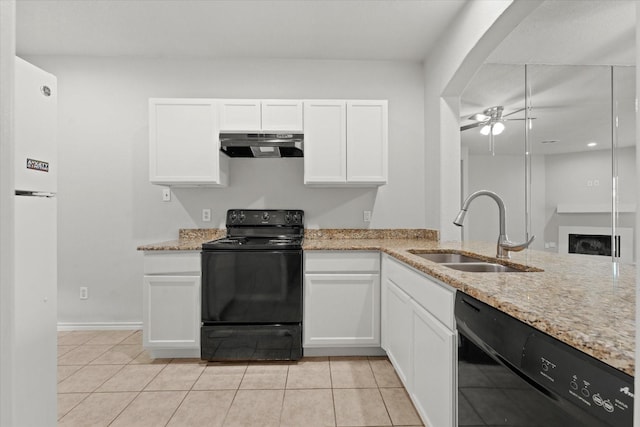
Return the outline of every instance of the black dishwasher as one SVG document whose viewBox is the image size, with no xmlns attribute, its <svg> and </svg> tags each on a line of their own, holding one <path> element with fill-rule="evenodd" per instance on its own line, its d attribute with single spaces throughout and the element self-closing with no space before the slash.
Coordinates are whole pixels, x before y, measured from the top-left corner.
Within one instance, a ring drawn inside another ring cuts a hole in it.
<svg viewBox="0 0 640 427">
<path fill-rule="evenodd" d="M 500 311 L 461 292 L 456 292 L 455 313 L 459 335 L 458 356 L 458 423 L 459 427 L 502 426 L 539 427 L 633 427 L 634 378 Z"/>
</svg>

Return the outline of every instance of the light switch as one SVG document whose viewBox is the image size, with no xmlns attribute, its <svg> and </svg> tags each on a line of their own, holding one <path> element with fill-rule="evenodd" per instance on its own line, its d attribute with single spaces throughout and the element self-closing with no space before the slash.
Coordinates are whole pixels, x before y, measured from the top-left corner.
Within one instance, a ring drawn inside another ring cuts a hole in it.
<svg viewBox="0 0 640 427">
<path fill-rule="evenodd" d="M 162 200 L 166 202 L 172 201 L 171 200 L 171 189 L 169 188 L 163 188 L 162 191 Z"/>
<path fill-rule="evenodd" d="M 206 222 L 210 222 L 211 220 L 211 209 L 206 208 L 202 210 L 202 221 Z"/>
<path fill-rule="evenodd" d="M 366 222 L 370 222 L 371 220 L 371 211 L 363 211 L 363 221 Z"/>
</svg>

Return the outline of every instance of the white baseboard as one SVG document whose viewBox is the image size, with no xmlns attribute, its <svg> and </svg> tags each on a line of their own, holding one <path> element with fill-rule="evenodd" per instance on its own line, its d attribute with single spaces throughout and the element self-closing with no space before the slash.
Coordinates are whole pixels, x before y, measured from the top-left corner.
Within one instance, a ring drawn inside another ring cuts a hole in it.
<svg viewBox="0 0 640 427">
<path fill-rule="evenodd" d="M 89 330 L 141 330 L 143 325 L 142 322 L 87 322 L 83 323 L 63 322 L 58 322 L 57 327 L 57 331 L 66 331 Z"/>
</svg>

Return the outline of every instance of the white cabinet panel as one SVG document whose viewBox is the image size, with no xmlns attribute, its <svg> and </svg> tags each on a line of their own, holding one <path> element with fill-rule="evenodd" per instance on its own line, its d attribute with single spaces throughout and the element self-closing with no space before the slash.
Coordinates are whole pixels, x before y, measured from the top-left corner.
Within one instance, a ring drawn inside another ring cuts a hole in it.
<svg viewBox="0 0 640 427">
<path fill-rule="evenodd" d="M 351 183 L 372 183 L 383 184 L 387 182 L 388 154 L 388 124 L 387 101 L 347 101 L 347 181 Z"/>
<path fill-rule="evenodd" d="M 303 112 L 302 101 L 296 100 L 261 100 L 262 131 L 292 131 L 303 132 Z"/>
<path fill-rule="evenodd" d="M 305 254 L 305 273 L 320 272 L 328 272 L 337 273 L 341 272 L 352 273 L 357 273 L 372 272 L 378 274 L 380 270 L 380 255 L 378 252 L 364 251 L 307 251 Z"/>
<path fill-rule="evenodd" d="M 230 100 L 220 100 L 220 130 L 225 131 L 259 131 L 261 128 L 261 104 L 260 100 Z"/>
<path fill-rule="evenodd" d="M 310 101 L 304 100 L 304 184 L 346 183 L 346 105 L 344 101 L 334 101 L 326 100 Z"/>
<path fill-rule="evenodd" d="M 199 349 L 200 341 L 200 276 L 179 276 L 161 275 L 155 276 L 149 275 L 144 277 L 144 313 L 143 343 L 145 347 L 170 348 L 192 348 Z"/>
<path fill-rule="evenodd" d="M 333 346 L 379 346 L 380 342 L 379 315 L 380 297 L 379 292 L 379 274 L 305 274 L 304 301 L 304 347 Z"/>
<path fill-rule="evenodd" d="M 456 406 L 455 395 L 455 363 L 457 363 L 456 342 L 456 333 L 443 326 L 440 322 L 419 305 L 412 301 L 413 333 L 413 383 L 410 393 L 417 410 L 428 425 L 447 427 L 454 427 Z"/>
<path fill-rule="evenodd" d="M 202 185 L 227 186 L 228 169 L 226 157 L 220 155 L 216 107 L 214 100 L 200 99 L 149 99 L 149 136 L 150 140 L 149 153 L 150 161 L 149 166 L 150 182 L 155 184 L 172 185 Z"/>
<path fill-rule="evenodd" d="M 398 375 L 407 389 L 410 390 L 412 382 L 412 336 L 410 332 L 412 327 L 412 313 L 411 298 L 390 280 L 384 277 L 382 286 L 383 292 L 383 308 L 385 311 L 383 314 L 383 347 L 395 368 Z"/>
</svg>

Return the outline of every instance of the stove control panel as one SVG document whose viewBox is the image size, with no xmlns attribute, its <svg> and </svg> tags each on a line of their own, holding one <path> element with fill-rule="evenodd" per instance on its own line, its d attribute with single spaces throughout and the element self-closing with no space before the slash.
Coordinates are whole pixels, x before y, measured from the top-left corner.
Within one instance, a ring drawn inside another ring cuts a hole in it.
<svg viewBox="0 0 640 427">
<path fill-rule="evenodd" d="M 262 210 L 248 209 L 233 209 L 227 211 L 227 226 L 286 226 L 303 227 L 304 212 L 301 210 L 270 210 L 266 209 Z"/>
<path fill-rule="evenodd" d="M 606 426 L 632 426 L 632 417 L 634 402 L 634 389 L 632 377 L 589 356 L 572 348 L 566 348 L 564 343 L 553 342 L 551 338 L 543 334 L 534 333 L 528 338 L 523 352 L 522 365 L 522 370 L 539 384 L 548 389 L 604 422 Z"/>
</svg>

